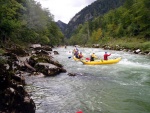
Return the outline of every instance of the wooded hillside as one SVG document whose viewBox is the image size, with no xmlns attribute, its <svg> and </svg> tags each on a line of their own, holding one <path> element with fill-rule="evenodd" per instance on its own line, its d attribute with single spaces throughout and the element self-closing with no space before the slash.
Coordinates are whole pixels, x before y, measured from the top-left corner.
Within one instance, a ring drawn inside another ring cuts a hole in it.
<svg viewBox="0 0 150 113">
<path fill-rule="evenodd" d="M 98 0 L 94 2 L 88 6 L 84 8 L 79 12 L 70 20 L 64 33 L 67 38 L 70 38 L 71 34 L 75 31 L 78 26 L 79 25 L 84 23 L 88 21 L 88 20 L 92 20 L 97 17 L 100 16 L 104 15 L 104 14 L 113 9 L 117 8 L 122 5 L 123 5 L 123 4 L 125 0 Z"/>
<path fill-rule="evenodd" d="M 37 43 L 54 45 L 59 44 L 61 43 L 64 37 L 61 31 L 57 26 L 53 19 L 53 15 L 50 13 L 48 9 L 43 9 L 41 8 L 41 4 L 36 2 L 33 0 L 0 0 L 0 43 L 1 45 L 6 43 L 7 42 L 24 43 Z"/>
<path fill-rule="evenodd" d="M 103 16 L 98 17 L 94 19 L 91 21 L 85 22 L 84 24 L 80 24 L 77 29 L 72 36 L 70 40 L 70 43 L 73 44 L 84 44 L 82 45 L 89 44 L 97 43 L 102 44 L 107 44 L 110 40 L 112 43 L 112 40 L 122 40 L 122 44 L 125 45 L 129 40 L 129 44 L 133 40 L 131 39 L 136 38 L 136 42 L 134 39 L 134 44 L 131 45 L 135 48 L 138 47 L 138 41 L 140 46 L 144 49 L 150 50 L 150 42 L 149 44 L 150 36 L 150 1 L 148 0 L 126 0 L 125 4 L 122 6 L 116 9 L 110 11 Z M 125 40 L 128 40 L 126 43 Z"/>
</svg>

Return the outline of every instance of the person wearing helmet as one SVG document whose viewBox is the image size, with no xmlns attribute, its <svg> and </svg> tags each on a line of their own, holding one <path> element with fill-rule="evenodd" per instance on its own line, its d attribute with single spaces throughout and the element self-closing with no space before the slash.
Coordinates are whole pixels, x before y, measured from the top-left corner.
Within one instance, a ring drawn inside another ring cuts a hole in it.
<svg viewBox="0 0 150 113">
<path fill-rule="evenodd" d="M 112 55 L 111 54 L 107 54 L 107 52 L 105 52 L 104 56 L 104 60 L 108 60 L 108 56 Z"/>
<path fill-rule="evenodd" d="M 82 52 L 81 51 L 78 55 L 78 57 L 80 60 L 83 56 Z"/>
<path fill-rule="evenodd" d="M 93 53 L 90 58 L 90 61 L 94 61 L 95 60 L 93 59 L 98 57 L 94 54 L 96 53 Z"/>
</svg>

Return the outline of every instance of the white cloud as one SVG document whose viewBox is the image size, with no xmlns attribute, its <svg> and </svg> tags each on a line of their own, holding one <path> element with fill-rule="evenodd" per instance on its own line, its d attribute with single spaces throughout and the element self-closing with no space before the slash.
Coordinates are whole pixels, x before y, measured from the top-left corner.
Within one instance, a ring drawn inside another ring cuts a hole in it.
<svg viewBox="0 0 150 113">
<path fill-rule="evenodd" d="M 60 20 L 66 23 L 68 23 L 71 18 L 77 13 L 85 7 L 95 1 L 97 0 L 34 0 L 41 3 L 39 4 L 41 4 L 43 8 L 48 8 L 50 12 L 54 15 L 54 20 L 56 21 Z"/>
</svg>

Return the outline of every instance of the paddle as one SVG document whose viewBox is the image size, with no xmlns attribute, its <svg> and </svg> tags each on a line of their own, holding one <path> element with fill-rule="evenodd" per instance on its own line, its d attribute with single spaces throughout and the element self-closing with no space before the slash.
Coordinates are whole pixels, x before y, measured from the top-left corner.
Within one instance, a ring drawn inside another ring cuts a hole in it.
<svg viewBox="0 0 150 113">
<path fill-rule="evenodd" d="M 67 58 L 70 59 L 72 57 L 70 56 Z"/>
<path fill-rule="evenodd" d="M 96 58 L 95 59 L 99 60 L 97 59 L 101 59 L 98 57 Z"/>
</svg>

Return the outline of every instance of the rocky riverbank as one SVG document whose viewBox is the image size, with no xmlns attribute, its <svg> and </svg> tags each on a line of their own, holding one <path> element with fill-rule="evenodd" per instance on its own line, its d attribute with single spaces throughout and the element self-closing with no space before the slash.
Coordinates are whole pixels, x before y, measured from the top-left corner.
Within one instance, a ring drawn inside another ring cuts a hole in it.
<svg viewBox="0 0 150 113">
<path fill-rule="evenodd" d="M 150 51 L 142 51 L 141 49 L 137 48 L 132 49 L 123 47 L 118 45 L 113 46 L 107 45 L 100 46 L 99 44 L 93 44 L 92 47 L 95 48 L 102 48 L 106 50 L 115 50 L 120 51 L 131 52 L 135 54 L 148 55 L 150 55 Z"/>
<path fill-rule="evenodd" d="M 47 46 L 43 46 L 35 44 L 29 48 L 25 50 L 21 48 L 16 46 L 12 46 L 6 49 L 6 51 L 4 54 L 0 55 L 0 112 L 3 113 L 35 113 L 36 108 L 35 104 L 33 100 L 28 93 L 25 88 L 26 82 L 24 78 L 24 76 L 30 75 L 31 76 L 36 76 L 40 74 L 44 76 L 54 76 L 66 71 L 63 67 L 63 65 L 61 64 L 53 58 L 54 56 L 60 54 L 56 51 L 53 51 L 51 47 Z"/>
</svg>

